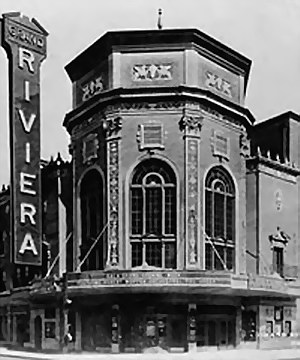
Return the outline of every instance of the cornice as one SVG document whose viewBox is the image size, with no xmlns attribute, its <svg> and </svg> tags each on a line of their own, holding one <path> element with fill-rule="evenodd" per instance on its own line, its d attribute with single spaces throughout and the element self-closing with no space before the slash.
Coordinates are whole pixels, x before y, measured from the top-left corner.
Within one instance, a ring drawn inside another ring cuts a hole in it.
<svg viewBox="0 0 300 360">
<path fill-rule="evenodd" d="M 162 104 L 169 102 L 185 103 L 187 101 L 194 101 L 208 104 L 210 107 L 214 107 L 216 112 L 226 113 L 233 118 L 238 117 L 245 127 L 253 126 L 255 119 L 249 110 L 237 104 L 235 104 L 214 94 L 208 90 L 206 90 L 184 86 L 168 87 L 147 88 L 129 89 L 119 88 L 103 92 L 95 96 L 75 109 L 66 114 L 63 124 L 71 135 L 73 127 L 79 122 L 92 116 L 97 112 L 102 111 L 109 106 L 115 104 L 120 104 L 128 103 L 130 107 L 135 106 L 138 108 L 142 102 L 151 110 L 155 109 L 160 111 L 163 107 Z M 160 104 L 159 107 L 154 104 Z M 127 105 L 122 106 L 126 108 Z"/>
<path fill-rule="evenodd" d="M 300 169 L 291 164 L 286 163 L 282 163 L 279 161 L 274 160 L 260 155 L 255 155 L 257 156 L 251 156 L 253 157 L 247 159 L 247 164 L 256 166 L 263 165 L 272 169 L 274 169 L 287 174 L 295 176 L 295 177 L 300 175 Z"/>
</svg>

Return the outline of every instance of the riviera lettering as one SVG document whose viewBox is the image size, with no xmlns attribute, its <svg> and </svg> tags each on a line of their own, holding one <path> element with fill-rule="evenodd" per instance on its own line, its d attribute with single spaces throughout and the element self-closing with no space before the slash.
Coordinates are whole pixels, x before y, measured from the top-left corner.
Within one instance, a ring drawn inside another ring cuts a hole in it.
<svg viewBox="0 0 300 360">
<path fill-rule="evenodd" d="M 37 194 L 35 185 L 37 178 L 36 174 L 32 174 L 21 170 L 19 177 L 19 190 L 21 194 L 28 195 L 35 197 Z M 35 205 L 27 201 L 27 202 L 20 202 L 20 223 L 23 225 L 28 223 L 32 227 L 36 227 L 36 221 L 35 217 L 37 213 L 37 210 Z M 22 48 L 19 48 L 19 58 L 18 65 L 20 69 L 34 74 L 35 55 L 30 50 Z M 32 233 L 28 230 L 25 234 L 18 252 L 22 255 L 26 252 L 30 252 L 35 256 L 39 255 L 33 237 Z M 36 119 L 36 114 L 32 113 L 26 116 L 23 109 L 18 109 L 18 117 L 23 127 L 24 133 L 28 136 L 31 132 Z M 31 160 L 31 146 L 30 141 L 26 141 L 24 150 L 25 156 L 25 163 L 30 166 Z M 30 83 L 28 80 L 24 80 L 24 95 L 23 97 L 25 101 L 30 103 Z M 10 29 L 14 32 L 16 30 Z M 24 39 L 26 38 L 23 33 Z"/>
</svg>

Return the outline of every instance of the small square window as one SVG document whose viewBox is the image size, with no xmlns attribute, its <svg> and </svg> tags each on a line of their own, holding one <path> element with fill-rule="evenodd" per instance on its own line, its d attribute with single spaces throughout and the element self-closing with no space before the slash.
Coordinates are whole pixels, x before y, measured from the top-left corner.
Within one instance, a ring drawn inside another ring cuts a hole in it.
<svg viewBox="0 0 300 360">
<path fill-rule="evenodd" d="M 163 127 L 161 123 L 150 123 L 148 124 L 143 124 L 139 125 L 137 137 L 139 145 L 139 150 L 148 149 L 160 148 L 162 149 L 164 148 L 163 139 L 164 136 L 163 131 Z"/>
<path fill-rule="evenodd" d="M 214 130 L 212 139 L 213 143 L 213 155 L 216 156 L 222 157 L 228 160 L 229 160 L 229 148 L 230 150 L 229 143 L 229 138 L 225 136 L 224 135 L 222 132 L 218 131 L 215 131 Z"/>
<path fill-rule="evenodd" d="M 98 157 L 97 153 L 98 149 L 98 143 L 97 134 L 93 133 L 95 134 L 90 134 L 86 136 L 83 140 L 82 151 L 83 159 L 83 163 L 85 163 L 89 162 L 93 159 L 94 159 Z"/>
</svg>

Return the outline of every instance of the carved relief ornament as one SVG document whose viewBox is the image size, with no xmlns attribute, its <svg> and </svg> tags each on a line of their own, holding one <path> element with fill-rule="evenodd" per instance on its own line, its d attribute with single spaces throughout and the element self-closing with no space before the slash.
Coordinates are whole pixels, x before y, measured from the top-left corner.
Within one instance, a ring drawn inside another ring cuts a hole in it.
<svg viewBox="0 0 300 360">
<path fill-rule="evenodd" d="M 181 131 L 193 132 L 196 133 L 200 132 L 202 127 L 203 121 L 203 117 L 202 117 L 198 115 L 194 116 L 188 115 L 185 113 L 184 113 L 179 122 L 179 127 Z"/>
</svg>

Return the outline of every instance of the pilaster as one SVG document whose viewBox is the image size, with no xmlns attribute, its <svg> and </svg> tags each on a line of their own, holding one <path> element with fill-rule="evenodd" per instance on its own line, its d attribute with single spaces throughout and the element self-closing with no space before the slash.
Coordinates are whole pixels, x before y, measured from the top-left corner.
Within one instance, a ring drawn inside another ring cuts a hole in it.
<svg viewBox="0 0 300 360">
<path fill-rule="evenodd" d="M 200 245 L 201 229 L 200 206 L 200 178 L 199 174 L 200 162 L 200 134 L 203 118 L 197 112 L 186 109 L 184 109 L 183 115 L 179 123 L 180 130 L 183 132 L 184 145 L 185 161 L 184 171 L 185 171 L 185 250 L 185 267 L 188 269 L 195 269 L 200 267 Z"/>
<path fill-rule="evenodd" d="M 107 150 L 107 195 L 108 207 L 107 205 L 108 213 L 108 227 L 107 231 L 108 235 L 108 253 L 106 267 L 116 269 L 120 267 L 120 263 L 121 255 L 120 257 L 121 248 L 120 244 L 121 224 L 121 207 L 120 200 L 121 202 L 120 190 L 121 188 L 120 183 L 121 179 L 119 175 L 120 169 L 120 139 L 121 141 L 120 133 L 122 125 L 122 118 L 118 116 L 116 117 L 109 117 L 105 119 Z"/>
</svg>

